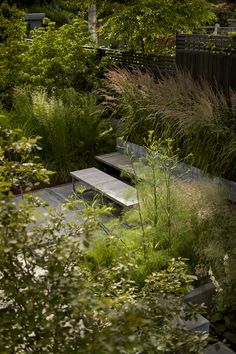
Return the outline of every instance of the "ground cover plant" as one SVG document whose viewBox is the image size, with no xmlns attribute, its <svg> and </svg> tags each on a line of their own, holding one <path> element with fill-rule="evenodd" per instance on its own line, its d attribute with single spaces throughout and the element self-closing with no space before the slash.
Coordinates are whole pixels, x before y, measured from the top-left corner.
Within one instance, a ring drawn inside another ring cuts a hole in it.
<svg viewBox="0 0 236 354">
<path fill-rule="evenodd" d="M 188 288 L 195 277 L 188 274 L 185 263 L 180 259 L 171 261 L 165 270 L 151 274 L 145 280 L 145 285 L 138 290 L 129 275 L 134 266 L 132 263 L 123 263 L 121 259 L 110 268 L 91 269 L 89 258 L 86 251 L 82 251 L 80 245 L 84 234 L 93 236 L 101 221 L 101 213 L 110 213 L 110 208 L 95 206 L 84 210 L 86 223 L 65 223 L 62 214 L 47 214 L 47 222 L 41 225 L 35 224 L 34 206 L 42 204 L 39 199 L 29 195 L 24 197 L 17 206 L 11 190 L 21 184 L 24 191 L 39 181 L 48 181 L 49 174 L 33 156 L 37 145 L 37 139 L 28 140 L 19 136 L 19 131 L 1 130 L 1 161 L 0 194 L 1 198 L 0 229 L 0 268 L 1 286 L 0 347 L 2 352 L 23 353 L 27 352 L 74 353 L 134 353 L 141 351 L 160 354 L 169 350 L 176 353 L 188 352 L 202 354 L 207 335 L 203 333 L 188 331 L 176 323 L 176 317 L 187 319 L 192 317 L 197 309 L 184 306 L 180 297 Z M 77 201 L 72 201 L 70 207 Z"/>
<path fill-rule="evenodd" d="M 236 93 L 231 90 L 230 97 L 230 104 L 221 92 L 215 92 L 205 81 L 199 82 L 194 81 L 188 73 L 178 72 L 176 76 L 164 78 L 157 82 L 151 74 L 138 71 L 133 72 L 123 69 L 116 69 L 108 72 L 106 81 L 107 89 L 106 95 L 107 101 L 111 106 L 115 116 L 120 120 L 121 126 L 120 134 L 125 136 L 133 142 L 142 144 L 143 134 L 147 135 L 148 130 L 154 130 L 157 137 L 174 139 L 176 148 L 180 148 L 183 157 L 193 153 L 193 165 L 213 175 L 221 176 L 230 179 L 235 179 L 236 137 L 235 133 Z"/>
</svg>

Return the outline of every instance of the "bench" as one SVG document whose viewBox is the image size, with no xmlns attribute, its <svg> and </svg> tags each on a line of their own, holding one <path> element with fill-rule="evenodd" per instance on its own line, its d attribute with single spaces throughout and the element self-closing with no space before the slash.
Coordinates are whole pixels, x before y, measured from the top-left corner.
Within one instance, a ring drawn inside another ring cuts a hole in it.
<svg viewBox="0 0 236 354">
<path fill-rule="evenodd" d="M 72 176 L 73 189 L 75 192 L 75 185 L 76 181 L 78 181 L 90 189 L 91 189 L 102 194 L 106 197 L 110 199 L 119 205 L 123 207 L 130 207 L 135 205 L 138 203 L 137 196 L 135 188 L 102 171 L 101 171 L 94 167 L 85 169 L 71 172 L 70 171 L 71 178 Z"/>
</svg>

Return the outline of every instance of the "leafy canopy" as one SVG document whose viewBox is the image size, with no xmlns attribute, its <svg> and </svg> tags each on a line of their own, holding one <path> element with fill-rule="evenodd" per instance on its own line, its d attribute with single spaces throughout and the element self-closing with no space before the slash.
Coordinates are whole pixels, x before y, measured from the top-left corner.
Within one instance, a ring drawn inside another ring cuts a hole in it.
<svg viewBox="0 0 236 354">
<path fill-rule="evenodd" d="M 189 32 L 194 28 L 205 23 L 214 17 L 211 4 L 206 0 L 196 0 L 192 1 L 186 0 L 141 0 L 135 1 L 132 0 L 128 1 L 112 1 L 98 2 L 98 10 L 101 23 L 100 36 L 109 42 L 117 42 L 122 46 L 128 49 L 132 49 L 149 53 L 154 52 L 158 50 L 158 39 L 162 36 L 168 36 L 173 35 L 177 32 Z M 85 1 L 86 6 L 91 5 L 91 1 Z"/>
</svg>

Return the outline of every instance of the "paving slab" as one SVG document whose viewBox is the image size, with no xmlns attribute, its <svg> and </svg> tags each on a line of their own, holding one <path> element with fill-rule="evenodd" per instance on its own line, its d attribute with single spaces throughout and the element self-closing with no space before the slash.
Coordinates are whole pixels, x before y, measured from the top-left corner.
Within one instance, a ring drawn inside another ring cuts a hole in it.
<svg viewBox="0 0 236 354">
<path fill-rule="evenodd" d="M 45 200 L 48 205 L 46 208 L 39 208 L 36 212 L 46 213 L 49 209 L 53 209 L 57 212 L 61 212 L 63 204 L 65 204 L 66 200 L 73 194 L 73 190 L 72 183 L 66 183 L 68 184 L 63 184 L 55 187 L 47 188 L 43 189 L 34 193 L 40 196 Z M 81 222 L 80 215 L 81 217 L 81 210 L 82 206 L 79 205 L 73 210 L 62 209 L 65 217 L 65 222 Z"/>
<path fill-rule="evenodd" d="M 233 351 L 222 343 L 223 342 L 218 342 L 214 344 L 209 346 L 205 349 L 205 354 L 235 354 L 235 352 Z"/>
<path fill-rule="evenodd" d="M 47 202 L 45 207 L 37 207 L 35 210 L 35 214 L 37 218 L 37 224 L 39 225 L 45 223 L 49 219 L 48 212 L 53 211 L 60 212 L 67 199 L 74 194 L 73 187 L 72 183 L 68 183 L 57 186 L 37 190 L 30 193 L 34 195 L 39 196 L 43 201 Z M 70 222 L 83 223 L 82 210 L 84 208 L 84 204 L 77 204 L 73 210 L 68 210 L 63 208 L 63 212 L 65 216 L 65 222 Z M 97 196 L 93 191 L 88 191 L 82 195 L 78 195 L 77 197 L 84 200 L 86 203 L 91 204 L 94 200 L 95 197 L 99 202 L 109 204 L 114 207 L 116 206 L 109 202 L 111 201 L 105 199 L 101 196 Z M 119 209 L 114 209 L 114 212 L 112 216 L 103 216 L 104 221 L 107 221 L 119 215 L 120 211 Z M 14 199 L 18 205 L 23 199 L 21 195 L 17 195 Z"/>
<path fill-rule="evenodd" d="M 46 187 L 46 191 L 54 196 L 58 197 L 61 201 L 64 201 L 73 194 L 73 188 L 72 183 L 66 183 L 68 184 L 63 184 L 55 187 L 47 188 Z"/>
<path fill-rule="evenodd" d="M 210 307 L 212 303 L 212 299 L 215 293 L 215 287 L 212 283 L 208 283 L 198 287 L 192 290 L 186 295 L 184 297 L 184 302 L 189 303 L 195 304 L 199 304 L 199 305 L 203 303 L 208 307 Z"/>
<path fill-rule="evenodd" d="M 209 322 L 206 318 L 199 314 L 198 313 L 196 319 L 185 321 L 179 318 L 176 319 L 176 323 L 189 330 L 200 331 L 209 333 Z"/>
<path fill-rule="evenodd" d="M 52 210 L 59 212 L 62 210 L 62 206 L 66 201 L 69 196 L 73 194 L 72 183 L 68 183 L 59 186 L 37 190 L 32 192 L 32 195 L 39 196 L 42 200 L 46 202 L 46 207 L 37 207 L 35 210 L 35 214 L 37 217 L 37 224 L 39 224 L 47 222 L 47 213 Z M 63 210 L 65 217 L 65 222 L 71 221 L 76 222 L 81 222 L 80 218 L 82 206 L 78 206 L 73 210 Z M 18 204 L 23 200 L 21 195 L 15 196 L 15 202 Z"/>
</svg>

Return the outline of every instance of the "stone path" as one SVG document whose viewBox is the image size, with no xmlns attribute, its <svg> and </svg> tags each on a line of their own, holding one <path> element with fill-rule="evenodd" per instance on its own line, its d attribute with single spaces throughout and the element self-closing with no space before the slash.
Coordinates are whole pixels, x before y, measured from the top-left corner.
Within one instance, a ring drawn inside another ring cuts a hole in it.
<svg viewBox="0 0 236 354">
<path fill-rule="evenodd" d="M 53 209 L 60 212 L 62 206 L 65 202 L 67 198 L 73 194 L 72 183 L 63 184 L 55 187 L 46 188 L 39 190 L 33 192 L 33 194 L 38 196 L 44 200 L 48 205 L 45 207 L 38 207 L 36 210 L 37 214 L 42 215 L 39 218 L 39 223 L 45 221 L 44 214 L 48 211 Z M 75 210 L 68 210 L 64 211 L 65 215 L 65 221 L 79 221 L 80 211 L 82 207 L 78 206 Z M 18 196 L 15 198 L 16 202 L 20 202 L 22 196 Z"/>
<path fill-rule="evenodd" d="M 55 187 L 46 188 L 42 189 L 32 192 L 33 194 L 38 196 L 46 202 L 47 206 L 45 207 L 40 207 L 36 208 L 37 220 L 37 224 L 45 223 L 47 220 L 45 214 L 50 210 L 60 211 L 63 205 L 69 197 L 73 195 L 73 187 L 72 183 L 63 184 Z M 62 209 L 65 217 L 65 223 L 70 221 L 79 223 L 82 222 L 81 211 L 84 207 L 82 204 L 78 204 L 73 210 L 68 210 Z M 93 200 L 95 195 L 93 191 L 88 191 L 83 195 L 83 199 L 90 204 L 91 204 Z M 112 218 L 119 216 L 120 210 L 118 207 L 111 216 L 104 216 L 104 221 L 110 220 Z M 22 198 L 20 195 L 15 197 L 16 204 L 20 202 Z M 110 202 L 100 196 L 100 200 L 107 205 Z M 78 199 L 80 197 L 78 194 Z"/>
</svg>

